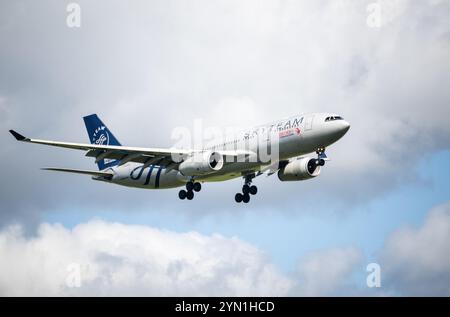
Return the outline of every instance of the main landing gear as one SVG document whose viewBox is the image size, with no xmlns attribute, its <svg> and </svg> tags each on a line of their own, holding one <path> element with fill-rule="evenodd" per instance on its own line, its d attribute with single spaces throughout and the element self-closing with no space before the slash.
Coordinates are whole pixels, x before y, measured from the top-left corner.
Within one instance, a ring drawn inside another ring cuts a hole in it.
<svg viewBox="0 0 450 317">
<path fill-rule="evenodd" d="M 243 203 L 248 203 L 250 200 L 250 195 L 256 195 L 258 190 L 256 186 L 255 185 L 251 185 L 252 179 L 256 176 L 254 175 L 249 175 L 244 177 L 245 182 L 242 188 L 242 193 L 237 193 L 235 196 L 235 201 L 238 203 L 245 202 Z"/>
<path fill-rule="evenodd" d="M 183 190 L 185 189 L 179 191 L 179 198 L 182 200 L 186 199 L 191 200 L 194 198 L 194 192 L 199 192 L 201 189 L 201 183 L 197 182 L 190 181 L 186 183 L 186 190 Z"/>
</svg>

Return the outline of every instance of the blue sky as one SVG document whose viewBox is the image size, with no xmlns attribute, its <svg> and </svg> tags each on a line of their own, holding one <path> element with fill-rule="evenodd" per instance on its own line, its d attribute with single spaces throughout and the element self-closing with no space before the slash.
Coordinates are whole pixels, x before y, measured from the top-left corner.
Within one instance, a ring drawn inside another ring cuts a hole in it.
<svg viewBox="0 0 450 317">
<path fill-rule="evenodd" d="M 403 185 L 363 206 L 354 207 L 348 210 L 317 210 L 311 207 L 303 206 L 300 192 L 296 204 L 297 208 L 312 208 L 307 214 L 287 215 L 277 210 L 259 212 L 254 210 L 247 211 L 243 208 L 233 213 L 218 216 L 212 215 L 193 220 L 183 214 L 182 210 L 172 212 L 148 213 L 145 209 L 130 213 L 126 210 L 94 210 L 90 211 L 68 210 L 49 212 L 45 214 L 44 221 L 60 223 L 70 228 L 80 223 L 89 221 L 93 217 L 108 221 L 130 224 L 143 224 L 179 232 L 196 231 L 208 235 L 217 233 L 230 237 L 236 236 L 257 246 L 269 255 L 275 263 L 287 272 L 294 271 L 300 257 L 311 251 L 336 247 L 343 247 L 355 244 L 363 250 L 370 263 L 382 246 L 387 236 L 400 226 L 407 225 L 420 226 L 424 220 L 429 209 L 437 205 L 447 202 L 449 195 L 448 189 L 450 185 L 450 151 L 446 150 L 426 157 L 416 165 L 415 169 L 420 177 L 420 182 Z M 155 199 L 157 193 L 148 193 L 148 200 Z"/>
</svg>

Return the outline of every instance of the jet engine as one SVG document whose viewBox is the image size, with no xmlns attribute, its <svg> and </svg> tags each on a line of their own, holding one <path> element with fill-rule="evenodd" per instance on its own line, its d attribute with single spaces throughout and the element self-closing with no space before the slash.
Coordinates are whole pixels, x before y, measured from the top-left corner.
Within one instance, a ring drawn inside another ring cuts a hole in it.
<svg viewBox="0 0 450 317">
<path fill-rule="evenodd" d="M 316 177 L 320 174 L 320 167 L 317 163 L 317 159 L 308 157 L 304 157 L 302 158 L 298 158 L 295 160 L 288 163 L 282 168 L 278 171 L 278 178 L 282 181 L 296 181 L 305 180 Z"/>
<path fill-rule="evenodd" d="M 207 152 L 196 153 L 188 158 L 180 164 L 178 170 L 185 176 L 193 176 L 204 175 L 212 173 L 218 171 L 223 167 L 224 163 L 223 157 L 220 153 L 216 152 L 206 151 Z"/>
</svg>

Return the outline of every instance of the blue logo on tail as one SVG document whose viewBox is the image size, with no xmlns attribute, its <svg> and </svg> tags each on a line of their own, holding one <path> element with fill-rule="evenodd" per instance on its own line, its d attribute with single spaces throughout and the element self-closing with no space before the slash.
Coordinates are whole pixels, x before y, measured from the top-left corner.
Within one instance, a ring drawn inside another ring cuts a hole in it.
<svg viewBox="0 0 450 317">
<path fill-rule="evenodd" d="M 110 145 L 109 142 L 109 135 L 107 131 L 105 126 L 102 126 L 95 129 L 92 140 L 92 144 L 101 145 Z"/>
<path fill-rule="evenodd" d="M 85 124 L 91 144 L 98 145 L 103 145 L 120 146 L 121 144 L 109 130 L 104 123 L 100 120 L 96 114 L 92 114 L 83 118 L 85 123 Z M 119 162 L 118 160 L 104 159 L 98 162 L 99 170 L 103 170 L 106 168 L 117 165 Z"/>
</svg>

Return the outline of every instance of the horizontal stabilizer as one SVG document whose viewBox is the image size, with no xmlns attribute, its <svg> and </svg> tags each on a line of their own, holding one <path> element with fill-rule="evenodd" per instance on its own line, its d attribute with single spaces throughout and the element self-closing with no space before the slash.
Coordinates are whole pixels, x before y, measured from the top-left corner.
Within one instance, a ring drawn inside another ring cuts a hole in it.
<svg viewBox="0 0 450 317">
<path fill-rule="evenodd" d="M 113 175 L 112 173 L 106 172 L 97 171 L 81 170 L 75 169 L 57 168 L 42 168 L 42 170 L 53 171 L 63 172 L 79 174 L 89 175 L 93 176 L 102 177 L 109 179 L 112 179 Z"/>
</svg>

